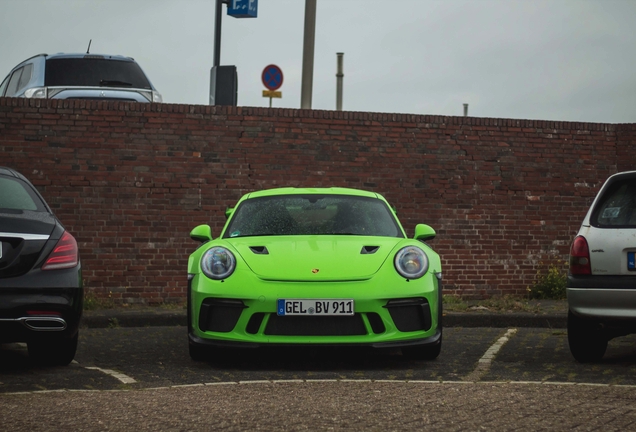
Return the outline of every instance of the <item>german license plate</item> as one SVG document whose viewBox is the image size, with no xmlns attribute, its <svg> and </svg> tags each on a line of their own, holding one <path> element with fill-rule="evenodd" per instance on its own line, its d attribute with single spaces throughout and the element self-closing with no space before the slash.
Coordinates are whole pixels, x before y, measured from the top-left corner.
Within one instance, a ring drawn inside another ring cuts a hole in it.
<svg viewBox="0 0 636 432">
<path fill-rule="evenodd" d="M 323 316 L 339 316 L 354 315 L 354 299 L 278 299 L 277 315 L 282 316 L 302 315 Z"/>
</svg>

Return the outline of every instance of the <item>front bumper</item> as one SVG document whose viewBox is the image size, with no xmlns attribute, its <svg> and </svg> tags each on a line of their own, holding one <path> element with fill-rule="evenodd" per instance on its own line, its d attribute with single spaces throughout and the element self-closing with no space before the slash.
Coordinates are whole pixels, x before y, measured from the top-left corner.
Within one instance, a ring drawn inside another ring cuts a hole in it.
<svg viewBox="0 0 636 432">
<path fill-rule="evenodd" d="M 189 342 L 201 346 L 221 348 L 252 349 L 265 347 L 282 346 L 292 346 L 303 347 L 307 346 L 334 347 L 370 347 L 376 349 L 386 349 L 399 348 L 413 346 L 432 346 L 441 343 L 442 335 L 442 329 L 438 328 L 432 336 L 426 338 L 393 342 L 388 342 L 366 343 L 362 342 L 358 343 L 348 343 L 344 342 L 336 343 L 323 343 L 315 342 L 311 343 L 307 342 L 287 343 L 280 342 L 276 343 L 264 343 L 235 341 L 210 339 L 198 337 L 191 333 L 189 335 Z"/>
<path fill-rule="evenodd" d="M 387 289 L 368 281 L 340 282 L 321 284 L 318 290 L 303 283 L 260 283 L 257 289 L 235 289 L 227 283 L 217 283 L 212 291 L 206 283 L 201 288 L 197 282 L 198 275 L 192 275 L 189 280 L 188 295 L 188 323 L 190 344 L 224 347 L 254 347 L 278 345 L 363 346 L 378 348 L 402 347 L 416 345 L 434 345 L 440 343 L 442 330 L 441 319 L 441 279 L 429 274 L 426 280 L 405 282 L 390 290 L 391 297 L 387 297 Z M 281 317 L 276 314 L 278 298 L 303 298 L 297 293 L 305 293 L 305 298 L 353 298 L 355 302 L 355 314 L 351 316 L 289 316 Z"/>
</svg>

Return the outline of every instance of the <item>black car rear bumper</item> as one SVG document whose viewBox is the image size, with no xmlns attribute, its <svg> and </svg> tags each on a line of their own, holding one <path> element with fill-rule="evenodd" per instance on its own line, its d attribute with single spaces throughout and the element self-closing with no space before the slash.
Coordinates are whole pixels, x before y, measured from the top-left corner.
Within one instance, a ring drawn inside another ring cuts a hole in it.
<svg viewBox="0 0 636 432">
<path fill-rule="evenodd" d="M 83 305 L 83 288 L 79 287 L 69 288 L 8 288 L 0 286 L 0 343 L 23 342 L 39 338 L 61 337 L 66 338 L 74 337 L 78 332 Z"/>
</svg>

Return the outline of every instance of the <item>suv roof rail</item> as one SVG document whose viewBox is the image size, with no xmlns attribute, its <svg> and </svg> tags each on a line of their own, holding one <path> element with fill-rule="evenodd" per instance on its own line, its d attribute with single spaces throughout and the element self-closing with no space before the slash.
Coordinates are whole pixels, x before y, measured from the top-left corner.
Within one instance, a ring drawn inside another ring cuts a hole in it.
<svg viewBox="0 0 636 432">
<path fill-rule="evenodd" d="M 18 66 L 25 62 L 37 57 L 43 56 L 47 56 L 49 55 L 45 53 L 41 53 L 30 57 L 22 61 L 18 64 Z M 16 68 L 14 66 L 14 68 L 12 70 Z"/>
</svg>

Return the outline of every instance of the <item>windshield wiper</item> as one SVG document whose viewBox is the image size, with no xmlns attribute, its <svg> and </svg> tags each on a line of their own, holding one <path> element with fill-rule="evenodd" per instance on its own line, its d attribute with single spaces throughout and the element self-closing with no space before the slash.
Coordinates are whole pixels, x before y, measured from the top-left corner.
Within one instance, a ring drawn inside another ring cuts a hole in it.
<svg viewBox="0 0 636 432">
<path fill-rule="evenodd" d="M 114 80 L 100 80 L 100 86 L 113 87 L 132 87 L 132 83 Z"/>
</svg>

